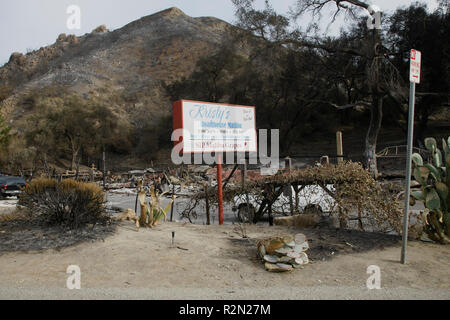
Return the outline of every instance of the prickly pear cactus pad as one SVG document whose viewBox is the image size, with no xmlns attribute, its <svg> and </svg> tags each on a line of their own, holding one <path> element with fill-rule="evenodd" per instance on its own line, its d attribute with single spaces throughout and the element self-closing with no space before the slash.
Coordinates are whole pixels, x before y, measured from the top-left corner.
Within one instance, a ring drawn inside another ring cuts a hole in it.
<svg viewBox="0 0 450 320">
<path fill-rule="evenodd" d="M 304 234 L 297 234 L 294 236 L 289 236 L 291 235 L 277 237 L 273 237 L 261 240 L 257 245 L 258 255 L 265 264 L 266 270 L 270 272 L 287 272 L 295 269 L 300 268 L 309 263 L 309 259 L 306 251 L 310 248 Z"/>
<path fill-rule="evenodd" d="M 425 207 L 423 214 L 424 230 L 430 239 L 441 244 L 449 244 L 450 242 L 450 180 L 450 137 L 446 140 L 442 138 L 442 145 L 443 153 L 439 148 L 435 138 L 425 138 L 425 145 L 431 156 L 427 164 L 418 153 L 412 154 L 413 170 L 413 174 L 416 181 L 420 183 L 421 191 L 413 191 L 411 194 L 412 198 L 421 201 Z"/>
</svg>

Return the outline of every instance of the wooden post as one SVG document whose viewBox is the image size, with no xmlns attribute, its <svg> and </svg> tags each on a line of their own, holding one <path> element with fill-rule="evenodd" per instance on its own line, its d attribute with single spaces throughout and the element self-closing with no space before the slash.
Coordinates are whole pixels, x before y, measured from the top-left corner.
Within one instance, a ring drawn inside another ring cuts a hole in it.
<svg viewBox="0 0 450 320">
<path fill-rule="evenodd" d="M 247 176 L 247 160 L 245 157 L 242 167 L 241 176 L 242 187 L 245 191 L 245 183 Z M 250 209 L 249 205 L 249 197 L 247 191 L 246 194 L 246 199 L 247 207 L 248 213 Z"/>
<path fill-rule="evenodd" d="M 289 193 L 289 199 L 290 211 L 291 215 L 294 215 L 294 209 L 292 195 L 292 186 L 290 183 L 288 186 L 290 189 L 288 195 Z M 285 160 L 285 169 L 286 167 L 289 173 L 290 174 L 291 174 L 292 166 L 292 160 L 290 157 L 286 157 Z"/>
<path fill-rule="evenodd" d="M 236 164 L 233 169 L 229 176 L 228 176 L 223 184 L 223 189 L 225 189 L 228 183 L 232 177 L 238 167 L 238 164 Z"/>
<path fill-rule="evenodd" d="M 93 162 L 91 168 L 90 172 L 90 176 L 91 182 L 94 182 L 95 180 L 95 166 Z"/>
<path fill-rule="evenodd" d="M 139 195 L 140 189 L 140 185 L 138 181 L 137 185 L 136 190 L 135 208 L 135 210 L 136 216 L 138 213 L 137 208 Z"/>
<path fill-rule="evenodd" d="M 172 204 L 171 208 L 170 221 L 171 222 L 173 222 L 173 212 L 175 204 L 175 200 Z M 172 199 L 174 199 L 175 191 L 175 186 L 176 185 L 172 184 Z"/>
<path fill-rule="evenodd" d="M 320 160 L 320 164 L 323 166 L 329 165 L 330 164 L 329 157 L 325 155 L 326 156 L 322 156 Z"/>
<path fill-rule="evenodd" d="M 289 156 L 285 158 L 285 167 L 289 172 L 290 174 L 292 167 L 292 160 Z"/>
<path fill-rule="evenodd" d="M 299 187 L 298 185 L 294 185 L 293 188 L 294 188 L 295 196 L 295 210 L 294 208 L 295 214 L 299 214 L 300 213 L 299 210 L 299 200 L 298 195 L 300 191 Z"/>
<path fill-rule="evenodd" d="M 103 145 L 103 188 L 106 188 L 106 158 L 105 145 Z"/>
<path fill-rule="evenodd" d="M 338 164 L 339 164 L 343 162 L 343 144 L 342 133 L 343 132 L 339 131 L 336 133 L 337 149 L 337 160 Z"/>
</svg>

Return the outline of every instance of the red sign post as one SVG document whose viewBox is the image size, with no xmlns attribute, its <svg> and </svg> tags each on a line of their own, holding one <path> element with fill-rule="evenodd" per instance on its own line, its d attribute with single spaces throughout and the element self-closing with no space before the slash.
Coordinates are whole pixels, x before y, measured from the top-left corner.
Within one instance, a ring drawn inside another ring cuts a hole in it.
<svg viewBox="0 0 450 320">
<path fill-rule="evenodd" d="M 219 219 L 219 225 L 223 225 L 224 223 L 223 208 L 223 193 L 222 174 L 223 174 L 222 169 L 222 158 L 220 153 L 218 153 L 217 156 L 217 173 L 218 193 L 218 199 Z"/>
</svg>

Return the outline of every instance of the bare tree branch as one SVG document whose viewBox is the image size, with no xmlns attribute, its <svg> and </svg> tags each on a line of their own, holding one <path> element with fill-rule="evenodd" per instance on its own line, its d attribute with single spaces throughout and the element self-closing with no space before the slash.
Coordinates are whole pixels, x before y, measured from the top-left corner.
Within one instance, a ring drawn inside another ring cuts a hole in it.
<svg viewBox="0 0 450 320">
<path fill-rule="evenodd" d="M 342 48 L 327 46 L 319 43 L 315 43 L 304 40 L 303 40 L 284 39 L 286 40 L 280 40 L 273 43 L 275 44 L 284 45 L 289 44 L 300 47 L 304 47 L 308 48 L 317 49 L 323 50 L 329 53 L 341 53 L 353 55 L 358 56 L 363 56 L 364 54 L 358 50 L 351 48 Z"/>
<path fill-rule="evenodd" d="M 306 101 L 311 102 L 327 104 L 339 110 L 342 110 L 350 108 L 370 108 L 372 107 L 372 103 L 363 101 L 359 101 L 354 103 L 343 105 L 338 105 L 329 101 L 321 100 L 308 100 Z"/>
</svg>

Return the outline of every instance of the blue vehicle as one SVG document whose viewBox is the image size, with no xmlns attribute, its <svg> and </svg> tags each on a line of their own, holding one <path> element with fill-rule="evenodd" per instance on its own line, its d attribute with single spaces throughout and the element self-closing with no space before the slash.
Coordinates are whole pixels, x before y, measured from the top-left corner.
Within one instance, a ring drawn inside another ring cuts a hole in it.
<svg viewBox="0 0 450 320">
<path fill-rule="evenodd" d="M 5 197 L 17 196 L 22 192 L 22 188 L 26 187 L 26 183 L 23 178 L 19 177 L 0 175 L 0 199 L 7 198 Z"/>
</svg>

